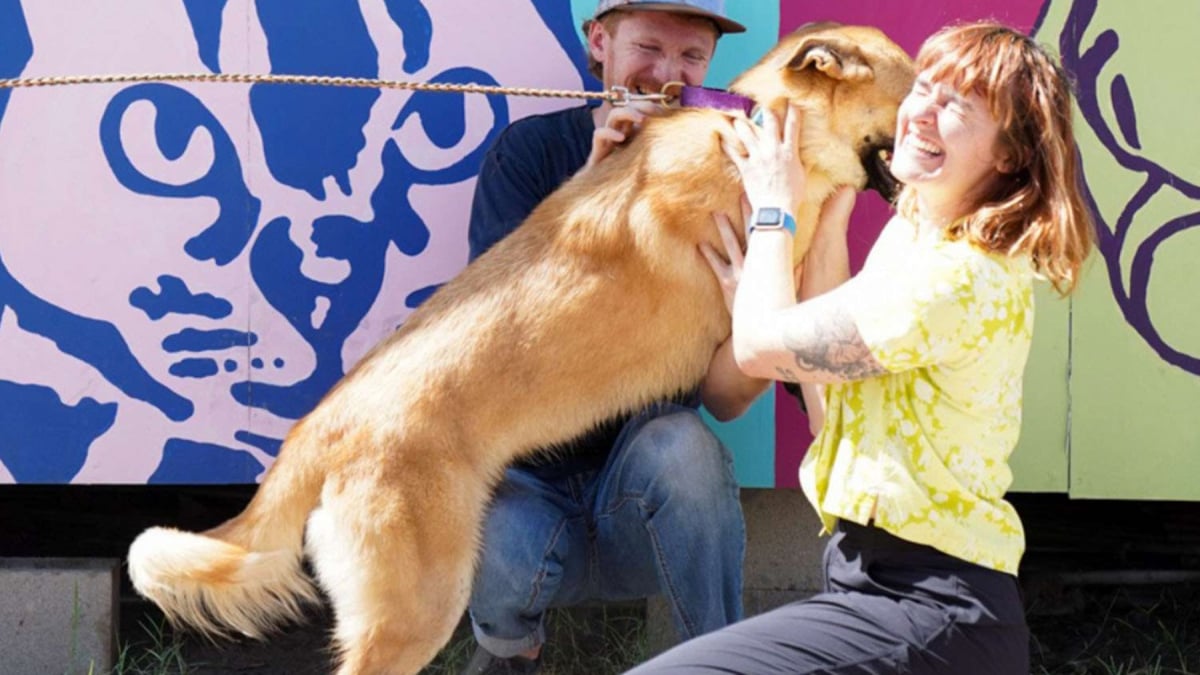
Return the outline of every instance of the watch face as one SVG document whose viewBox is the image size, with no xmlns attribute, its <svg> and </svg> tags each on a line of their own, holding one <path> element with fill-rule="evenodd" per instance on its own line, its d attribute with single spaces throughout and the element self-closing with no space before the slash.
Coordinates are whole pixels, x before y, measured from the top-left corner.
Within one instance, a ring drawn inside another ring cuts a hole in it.
<svg viewBox="0 0 1200 675">
<path fill-rule="evenodd" d="M 754 222 L 755 225 L 779 225 L 783 220 L 782 216 L 783 214 L 782 209 L 775 207 L 764 207 L 757 210 Z"/>
</svg>

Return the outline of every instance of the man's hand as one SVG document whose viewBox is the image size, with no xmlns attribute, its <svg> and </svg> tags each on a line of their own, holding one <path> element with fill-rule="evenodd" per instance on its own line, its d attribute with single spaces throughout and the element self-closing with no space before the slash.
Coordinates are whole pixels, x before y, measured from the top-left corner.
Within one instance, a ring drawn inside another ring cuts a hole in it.
<svg viewBox="0 0 1200 675">
<path fill-rule="evenodd" d="M 608 156 L 615 147 L 625 142 L 640 130 L 645 119 L 649 116 L 660 114 L 666 110 L 662 105 L 648 101 L 635 101 L 622 106 L 614 106 L 608 114 L 603 126 L 597 127 L 593 135 L 591 151 L 584 167 L 585 170 L 591 168 Z"/>
<path fill-rule="evenodd" d="M 723 213 L 714 213 L 713 215 L 724 249 L 724 256 L 707 242 L 700 242 L 700 249 L 718 281 L 722 291 L 727 309 L 732 316 L 733 303 L 744 262 L 744 251 L 741 243 L 728 216 Z M 743 198 L 743 222 L 750 218 L 749 203 Z"/>
</svg>

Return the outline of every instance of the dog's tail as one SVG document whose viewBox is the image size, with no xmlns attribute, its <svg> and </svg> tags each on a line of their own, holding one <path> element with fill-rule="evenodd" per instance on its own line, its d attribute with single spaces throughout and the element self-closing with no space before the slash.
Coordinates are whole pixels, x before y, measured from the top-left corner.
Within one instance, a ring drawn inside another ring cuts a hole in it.
<svg viewBox="0 0 1200 675">
<path fill-rule="evenodd" d="M 129 575 L 137 591 L 157 604 L 172 623 L 185 625 L 215 638 L 237 632 L 258 639 L 285 622 L 302 620 L 305 604 L 319 602 L 319 594 L 302 567 L 303 535 L 306 521 L 319 500 L 323 479 L 301 462 L 289 463 L 286 455 L 304 450 L 290 446 L 296 436 L 295 429 L 245 511 L 212 530 L 197 534 L 159 526 L 145 531 L 132 543 L 128 556 Z"/>
</svg>

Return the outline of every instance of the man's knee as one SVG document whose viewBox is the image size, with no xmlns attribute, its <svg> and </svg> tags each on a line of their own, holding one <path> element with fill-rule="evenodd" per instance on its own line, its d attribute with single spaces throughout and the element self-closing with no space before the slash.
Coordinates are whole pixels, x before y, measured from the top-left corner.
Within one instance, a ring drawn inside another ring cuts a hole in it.
<svg viewBox="0 0 1200 675">
<path fill-rule="evenodd" d="M 729 454 L 696 411 L 688 409 L 672 412 L 647 421 L 630 440 L 627 449 L 625 479 L 630 487 L 643 493 L 656 509 L 670 502 L 681 508 L 728 511 L 740 518 L 737 487 Z"/>
<path fill-rule="evenodd" d="M 639 463 L 659 472 L 666 472 L 678 478 L 695 475 L 698 480 L 723 480 L 729 474 L 730 460 L 727 451 L 695 410 L 686 409 L 673 412 L 647 420 L 630 441 L 630 447 Z"/>
<path fill-rule="evenodd" d="M 542 562 L 530 559 L 528 545 L 521 545 L 510 533 L 519 532 L 521 521 L 513 516 L 518 515 L 501 509 L 492 511 L 484 528 L 473 593 L 473 602 L 499 594 L 514 594 L 527 592 L 516 590 L 522 583 L 535 577 L 537 573 L 536 567 Z"/>
<path fill-rule="evenodd" d="M 558 540 L 563 534 L 564 514 L 553 509 L 549 504 L 525 494 L 507 494 L 501 491 L 491 503 L 484 525 L 472 603 L 489 602 L 523 605 L 536 590 L 537 580 L 548 576 L 550 568 L 556 567 L 559 550 L 565 543 Z"/>
</svg>

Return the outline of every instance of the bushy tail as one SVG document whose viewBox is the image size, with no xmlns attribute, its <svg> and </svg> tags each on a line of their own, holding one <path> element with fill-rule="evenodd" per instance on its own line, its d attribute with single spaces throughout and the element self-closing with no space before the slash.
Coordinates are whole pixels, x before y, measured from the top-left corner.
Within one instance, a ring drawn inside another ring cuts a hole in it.
<svg viewBox="0 0 1200 675">
<path fill-rule="evenodd" d="M 305 604 L 320 602 L 320 596 L 302 567 L 304 526 L 319 497 L 322 480 L 306 470 L 290 468 L 287 455 L 291 438 L 245 511 L 218 527 L 200 534 L 159 527 L 146 530 L 133 542 L 127 558 L 132 583 L 139 593 L 156 603 L 173 624 L 191 627 L 213 637 L 223 637 L 235 632 L 259 639 L 281 624 L 302 619 Z"/>
<path fill-rule="evenodd" d="M 151 528 L 136 538 L 129 552 L 130 576 L 137 591 L 157 604 L 172 623 L 186 625 L 211 636 L 227 636 L 231 631 L 258 638 L 282 623 L 303 618 L 303 604 L 319 602 L 319 594 L 301 568 L 299 552 L 283 550 L 259 553 L 203 535 L 166 528 Z"/>
</svg>

